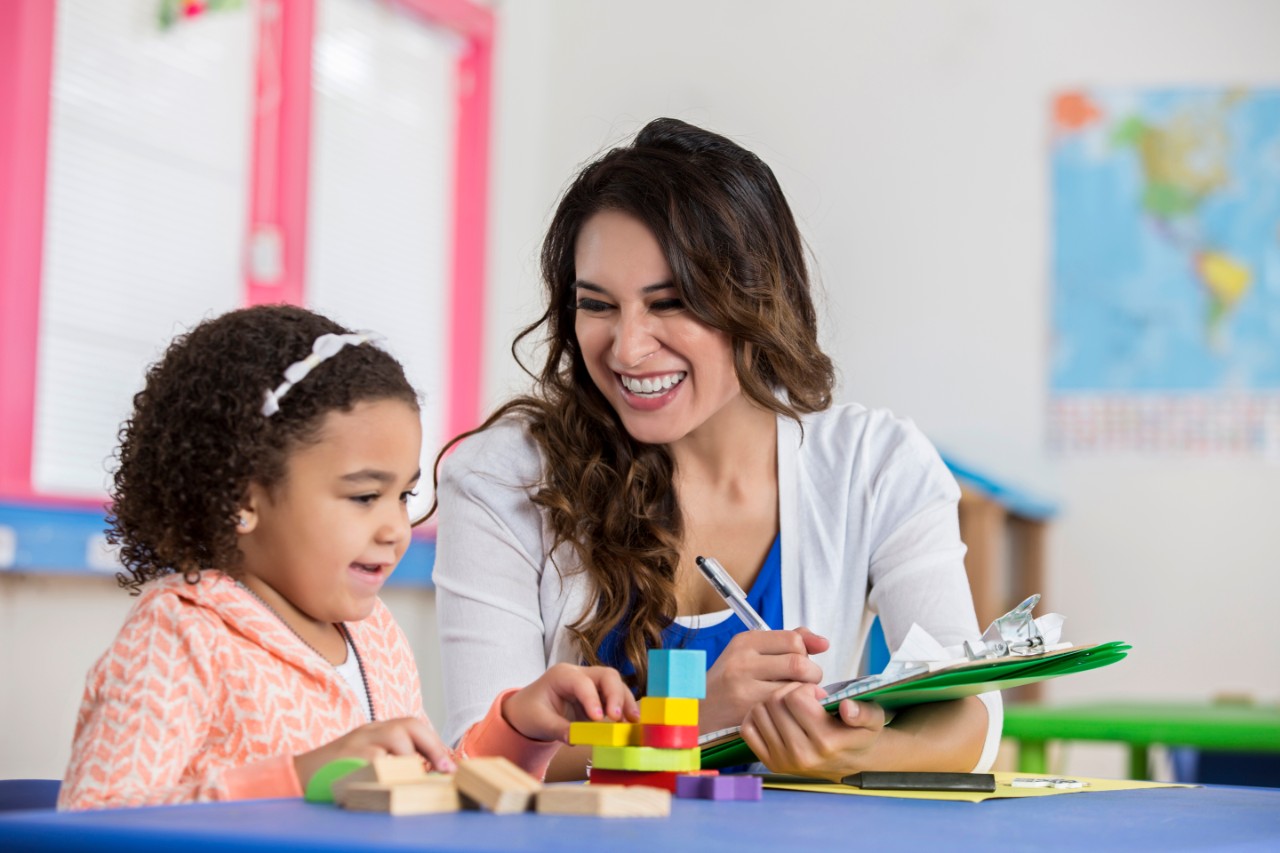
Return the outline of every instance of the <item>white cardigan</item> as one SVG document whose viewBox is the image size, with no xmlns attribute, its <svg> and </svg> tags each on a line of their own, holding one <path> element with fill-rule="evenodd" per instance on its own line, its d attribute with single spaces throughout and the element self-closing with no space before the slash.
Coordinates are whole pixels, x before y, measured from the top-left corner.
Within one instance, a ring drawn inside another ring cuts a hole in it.
<svg viewBox="0 0 1280 853">
<path fill-rule="evenodd" d="M 806 626 L 831 640 L 831 649 L 814 657 L 828 683 L 858 676 L 871 621 L 878 613 L 890 648 L 897 648 L 915 621 L 946 647 L 980 635 L 965 570 L 957 516 L 958 486 L 933 447 L 910 421 L 855 405 L 842 405 L 803 418 L 803 428 L 784 416 L 778 419 L 777 444 L 783 612 L 786 627 Z M 558 572 L 547 551 L 552 538 L 541 511 L 528 498 L 543 473 L 540 452 L 520 421 L 509 419 L 464 441 L 441 467 L 435 580 L 447 714 L 445 740 L 454 743 L 469 726 L 484 717 L 497 693 L 533 682 L 554 662 L 579 662 L 568 628 L 593 604 L 588 583 L 571 550 L 563 545 L 555 557 L 565 576 Z M 990 724 L 979 771 L 993 764 L 1002 728 L 1000 693 L 984 694 Z"/>
</svg>

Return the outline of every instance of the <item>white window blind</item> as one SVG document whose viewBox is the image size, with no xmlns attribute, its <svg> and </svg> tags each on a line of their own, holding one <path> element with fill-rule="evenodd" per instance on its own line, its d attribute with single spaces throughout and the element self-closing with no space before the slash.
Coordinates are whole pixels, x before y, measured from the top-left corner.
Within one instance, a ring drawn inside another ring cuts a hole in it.
<svg viewBox="0 0 1280 853">
<path fill-rule="evenodd" d="M 252 86 L 253 14 L 251 4 L 160 27 L 156 0 L 59 0 L 56 24 L 32 484 L 43 493 L 102 496 L 119 427 L 131 410 L 131 395 L 141 388 L 145 367 L 157 358 L 174 334 L 242 302 L 241 248 L 246 227 Z"/>
<path fill-rule="evenodd" d="M 307 268 L 309 305 L 350 328 L 374 330 L 388 336 L 388 349 L 404 363 L 410 381 L 423 397 L 423 487 L 414 508 L 429 504 L 430 469 L 444 436 L 448 363 L 447 322 L 456 112 L 454 72 L 460 45 L 456 40 L 392 5 L 371 0 L 322 0 L 318 3 L 313 70 L 314 89 Z"/>
</svg>

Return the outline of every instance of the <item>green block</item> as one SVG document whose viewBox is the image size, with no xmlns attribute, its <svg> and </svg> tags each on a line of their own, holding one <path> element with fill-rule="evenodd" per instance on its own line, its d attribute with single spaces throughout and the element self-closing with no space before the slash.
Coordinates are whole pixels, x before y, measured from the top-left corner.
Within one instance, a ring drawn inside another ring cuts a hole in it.
<svg viewBox="0 0 1280 853">
<path fill-rule="evenodd" d="M 328 763 L 323 766 L 312 776 L 307 785 L 304 796 L 305 801 L 313 803 L 334 803 L 332 788 L 333 783 L 343 777 L 368 765 L 368 761 L 357 758 L 342 758 Z"/>
<path fill-rule="evenodd" d="M 592 752 L 592 768 L 612 770 L 693 772 L 701 768 L 700 749 L 663 749 L 648 747 L 622 747 L 594 746 Z"/>
</svg>

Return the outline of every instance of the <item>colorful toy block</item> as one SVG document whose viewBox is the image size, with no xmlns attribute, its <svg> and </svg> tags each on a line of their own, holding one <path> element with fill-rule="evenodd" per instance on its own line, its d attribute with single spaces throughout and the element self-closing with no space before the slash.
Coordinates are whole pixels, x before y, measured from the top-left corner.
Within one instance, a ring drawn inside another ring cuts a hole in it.
<svg viewBox="0 0 1280 853">
<path fill-rule="evenodd" d="M 640 700 L 641 725 L 649 725 L 696 726 L 698 722 L 698 700 L 693 698 L 685 698 L 646 696 Z"/>
<path fill-rule="evenodd" d="M 592 749 L 592 766 L 607 769 L 649 771 L 670 771 L 685 772 L 700 769 L 700 749 L 656 749 L 645 747 L 609 747 L 597 746 Z"/>
<path fill-rule="evenodd" d="M 544 787 L 537 795 L 536 809 L 539 814 L 572 815 L 584 815 L 606 817 L 661 817 L 670 815 L 671 803 L 671 792 L 654 788 L 596 784 L 584 785 L 570 783 Z"/>
<path fill-rule="evenodd" d="M 571 722 L 570 728 L 569 744 L 574 745 L 611 746 L 640 746 L 642 726 L 631 723 L 601 722 Z"/>
<path fill-rule="evenodd" d="M 484 757 L 466 760 L 459 763 L 454 779 L 458 791 L 469 800 L 485 810 L 498 814 L 507 814 L 527 811 L 532 804 L 533 797 L 542 788 L 541 783 L 509 760 L 502 757 Z"/>
<path fill-rule="evenodd" d="M 330 762 L 324 765 L 313 774 L 306 787 L 304 796 L 305 802 L 318 803 L 331 803 L 335 801 L 332 788 L 334 782 L 368 765 L 368 761 L 358 758 L 342 758 Z"/>
<path fill-rule="evenodd" d="M 670 649 L 651 649 L 648 653 L 647 695 L 657 697 L 674 697 L 700 699 L 705 698 L 706 672 L 706 653 L 702 650 Z"/>
<path fill-rule="evenodd" d="M 636 786 L 658 788 L 674 793 L 676 789 L 677 779 L 684 774 L 675 772 L 654 772 L 623 770 L 615 770 L 596 767 L 592 767 L 589 774 L 590 784 Z"/>
<path fill-rule="evenodd" d="M 759 801 L 762 797 L 762 779 L 756 775 L 733 775 L 713 776 L 681 775 L 677 777 L 675 795 L 680 798 L 704 799 L 722 801 Z"/>
<path fill-rule="evenodd" d="M 640 737 L 640 746 L 665 749 L 682 749 L 698 747 L 699 730 L 697 725 L 683 726 L 650 724 L 638 726 Z"/>
</svg>

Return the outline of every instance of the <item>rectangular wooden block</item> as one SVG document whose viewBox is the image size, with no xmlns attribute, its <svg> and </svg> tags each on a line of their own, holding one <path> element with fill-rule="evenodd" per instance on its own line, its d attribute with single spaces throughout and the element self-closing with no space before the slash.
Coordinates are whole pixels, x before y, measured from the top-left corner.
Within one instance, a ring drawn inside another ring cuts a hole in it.
<svg viewBox="0 0 1280 853">
<path fill-rule="evenodd" d="M 633 746 L 641 745 L 640 738 L 642 726 L 631 723 L 601 722 L 572 722 L 570 726 L 570 740 L 570 745 Z"/>
<path fill-rule="evenodd" d="M 378 812 L 396 815 L 410 815 L 459 811 L 461 804 L 460 797 L 451 777 L 442 775 L 424 781 L 383 784 L 375 782 L 353 782 L 345 787 L 340 805 L 349 810 Z"/>
<path fill-rule="evenodd" d="M 647 696 L 640 699 L 641 724 L 650 724 L 688 726 L 698 725 L 698 699 L 688 698 Z"/>
<path fill-rule="evenodd" d="M 701 699 L 705 698 L 706 672 L 706 653 L 702 650 L 678 649 L 651 649 L 648 653 L 647 695 L 658 697 L 677 697 Z"/>
<path fill-rule="evenodd" d="M 653 724 L 645 724 L 638 727 L 641 736 L 639 745 L 663 749 L 683 749 L 694 748 L 698 746 L 699 731 L 698 726 L 680 726 Z"/>
<path fill-rule="evenodd" d="M 498 757 L 484 757 L 461 761 L 454 775 L 455 784 L 462 795 L 483 809 L 498 814 L 507 814 L 527 811 L 532 805 L 533 796 L 542 788 L 541 783 L 506 758 Z"/>
<path fill-rule="evenodd" d="M 657 788 L 670 792 L 675 792 L 678 778 L 681 774 L 674 772 L 654 772 L 623 770 L 616 770 L 592 767 L 589 773 L 590 784 L 640 786 Z"/>
<path fill-rule="evenodd" d="M 604 817 L 662 817 L 670 815 L 671 803 L 671 792 L 654 788 L 612 785 L 568 783 L 546 786 L 536 796 L 536 809 L 539 814 L 570 815 L 586 815 Z"/>
<path fill-rule="evenodd" d="M 648 771 L 668 771 L 685 772 L 700 769 L 700 749 L 656 749 L 648 747 L 609 747 L 595 746 L 592 751 L 592 766 L 606 769 Z"/>
<path fill-rule="evenodd" d="M 383 785 L 391 785 L 424 780 L 430 778 L 421 757 L 417 755 L 386 755 L 374 759 L 367 765 L 334 781 L 331 786 L 334 802 L 342 803 L 344 790 L 350 785 L 360 783 L 373 783 Z"/>
</svg>

